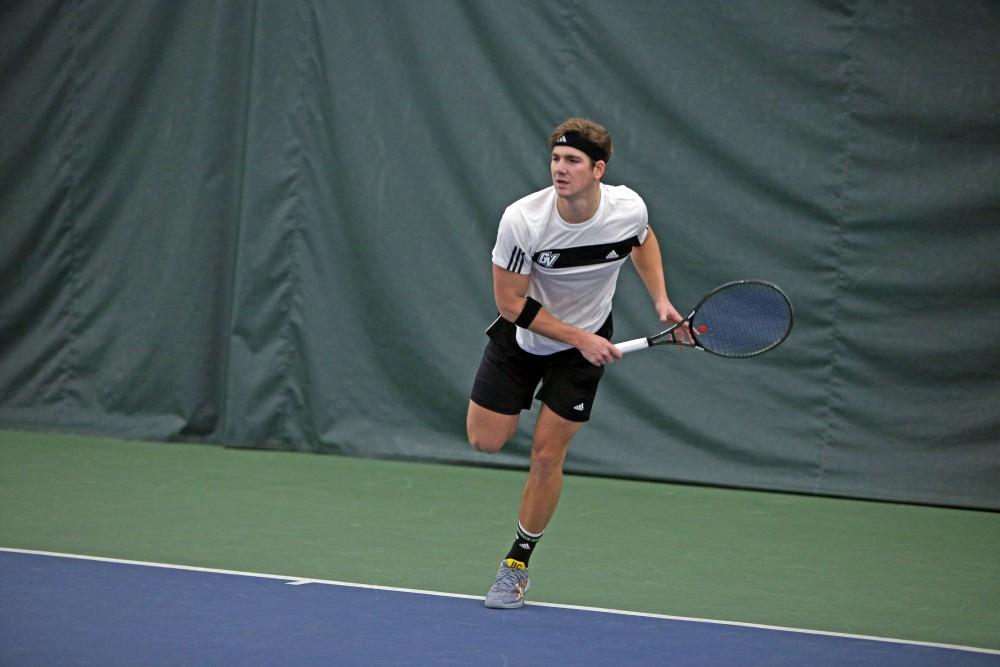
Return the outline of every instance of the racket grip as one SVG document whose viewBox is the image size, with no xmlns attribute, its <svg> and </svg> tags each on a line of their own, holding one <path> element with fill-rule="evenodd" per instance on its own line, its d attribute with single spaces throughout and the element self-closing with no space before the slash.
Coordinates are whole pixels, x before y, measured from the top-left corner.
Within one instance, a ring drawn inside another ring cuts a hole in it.
<svg viewBox="0 0 1000 667">
<path fill-rule="evenodd" d="M 615 345 L 623 354 L 643 349 L 649 347 L 649 343 L 647 338 L 644 337 L 618 343 Z"/>
</svg>

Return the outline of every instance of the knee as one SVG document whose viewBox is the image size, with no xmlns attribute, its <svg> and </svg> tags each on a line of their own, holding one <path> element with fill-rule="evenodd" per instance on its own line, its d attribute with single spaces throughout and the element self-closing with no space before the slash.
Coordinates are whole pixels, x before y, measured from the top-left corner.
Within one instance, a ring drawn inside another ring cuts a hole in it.
<svg viewBox="0 0 1000 667">
<path fill-rule="evenodd" d="M 566 448 L 538 446 L 537 445 L 532 449 L 531 460 L 531 467 L 541 474 L 561 472 L 564 464 L 566 452 Z"/>
<path fill-rule="evenodd" d="M 477 451 L 490 454 L 500 451 L 506 443 L 506 439 L 502 434 L 492 433 L 482 433 L 469 431 L 468 436 L 469 444 Z"/>
</svg>

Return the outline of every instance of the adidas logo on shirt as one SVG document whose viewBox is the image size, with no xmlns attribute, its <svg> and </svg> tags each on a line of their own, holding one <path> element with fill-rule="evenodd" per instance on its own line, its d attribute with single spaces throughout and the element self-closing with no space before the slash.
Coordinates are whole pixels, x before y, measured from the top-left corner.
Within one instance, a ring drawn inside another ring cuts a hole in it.
<svg viewBox="0 0 1000 667">
<path fill-rule="evenodd" d="M 614 250 L 612 250 L 606 255 L 605 259 L 618 259 L 619 257 L 618 253 Z"/>
</svg>

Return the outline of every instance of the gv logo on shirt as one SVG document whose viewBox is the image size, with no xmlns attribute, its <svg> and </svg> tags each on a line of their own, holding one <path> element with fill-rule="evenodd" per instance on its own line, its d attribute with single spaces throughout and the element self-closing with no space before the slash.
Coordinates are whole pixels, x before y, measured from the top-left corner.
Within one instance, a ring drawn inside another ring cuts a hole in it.
<svg viewBox="0 0 1000 667">
<path fill-rule="evenodd" d="M 536 260 L 537 263 L 546 268 L 551 268 L 555 264 L 560 254 L 546 251 L 539 254 Z"/>
</svg>

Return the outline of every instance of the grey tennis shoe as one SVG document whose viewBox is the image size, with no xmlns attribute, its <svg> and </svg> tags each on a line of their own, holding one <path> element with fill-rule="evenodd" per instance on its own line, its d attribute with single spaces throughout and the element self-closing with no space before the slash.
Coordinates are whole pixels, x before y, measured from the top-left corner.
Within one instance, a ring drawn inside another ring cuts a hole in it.
<svg viewBox="0 0 1000 667">
<path fill-rule="evenodd" d="M 503 609 L 521 608 L 524 604 L 524 594 L 528 591 L 530 584 L 527 567 L 519 561 L 512 559 L 505 559 L 500 564 L 495 582 L 487 594 L 485 600 L 486 608 Z"/>
</svg>

